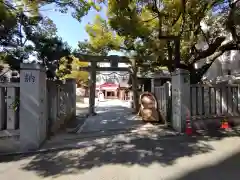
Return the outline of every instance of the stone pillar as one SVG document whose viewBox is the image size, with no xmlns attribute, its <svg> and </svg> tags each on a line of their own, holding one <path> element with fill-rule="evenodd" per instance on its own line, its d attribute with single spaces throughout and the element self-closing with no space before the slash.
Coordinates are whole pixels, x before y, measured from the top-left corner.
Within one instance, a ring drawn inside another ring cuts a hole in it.
<svg viewBox="0 0 240 180">
<path fill-rule="evenodd" d="M 73 79 L 70 78 L 66 80 L 67 82 L 68 87 L 69 91 L 70 95 L 69 93 L 70 97 L 69 97 L 70 99 L 70 107 L 69 107 L 71 112 L 71 116 L 75 116 L 76 112 L 76 81 L 77 80 Z"/>
<path fill-rule="evenodd" d="M 53 125 L 57 119 L 58 111 L 58 101 L 57 97 L 58 93 L 57 82 L 55 81 L 48 80 L 47 83 L 47 89 L 48 91 L 47 96 L 48 104 L 47 102 L 48 108 L 48 124 L 47 131 L 50 136 L 51 134 Z"/>
<path fill-rule="evenodd" d="M 46 133 L 47 127 L 47 118 L 46 84 L 46 74 L 42 66 L 38 64 L 21 64 L 20 77 L 20 141 L 21 149 L 25 151 L 30 150 L 37 149 L 45 139 L 47 132 Z"/>
<path fill-rule="evenodd" d="M 154 78 L 152 78 L 151 81 L 151 93 L 154 93 L 154 86 L 155 88 L 154 82 Z"/>
<path fill-rule="evenodd" d="M 0 130 L 4 129 L 4 122 L 6 117 L 5 106 L 4 107 L 5 101 L 5 95 L 4 90 L 5 92 L 4 88 L 1 88 L 0 86 Z"/>
<path fill-rule="evenodd" d="M 97 65 L 96 62 L 92 61 L 91 64 L 90 79 L 89 84 L 90 82 L 89 86 L 90 90 L 89 101 L 89 115 L 94 115 L 95 113 L 95 102 L 96 86 L 96 69 Z"/>
<path fill-rule="evenodd" d="M 164 111 L 163 109 L 164 115 L 163 113 L 165 120 L 165 124 L 166 122 L 169 126 L 170 121 L 169 121 L 171 117 L 171 114 L 169 117 L 169 110 L 168 112 L 169 108 L 169 103 L 171 104 L 171 102 L 169 102 L 169 98 L 171 96 L 170 87 L 171 89 L 171 84 L 168 82 L 167 82 L 163 85 L 164 89 L 165 92 L 164 93 L 164 98 L 162 103 L 164 104 Z"/>
<path fill-rule="evenodd" d="M 138 91 L 138 81 L 137 83 L 138 79 L 137 76 L 138 68 L 136 64 L 136 59 L 132 59 L 132 71 L 131 75 L 132 81 L 132 91 L 133 95 L 132 93 L 133 99 L 133 106 L 135 111 L 138 111 L 139 107 L 139 104 L 138 99 L 139 98 L 138 94 L 139 96 Z"/>
<path fill-rule="evenodd" d="M 188 114 L 190 118 L 190 76 L 188 71 L 186 70 L 180 69 L 176 69 L 176 70 L 172 75 L 172 124 L 173 128 L 179 132 L 184 132 L 185 130 L 186 122 L 186 118 Z"/>
<path fill-rule="evenodd" d="M 129 97 L 131 98 L 129 98 L 130 108 L 134 108 L 134 95 L 132 89 L 129 93 Z"/>
</svg>

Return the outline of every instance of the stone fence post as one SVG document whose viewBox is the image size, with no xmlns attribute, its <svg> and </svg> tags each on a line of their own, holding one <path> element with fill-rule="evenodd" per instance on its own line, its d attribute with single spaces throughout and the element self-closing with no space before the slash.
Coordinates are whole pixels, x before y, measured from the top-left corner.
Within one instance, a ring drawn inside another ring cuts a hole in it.
<svg viewBox="0 0 240 180">
<path fill-rule="evenodd" d="M 20 77 L 20 143 L 22 151 L 37 149 L 43 142 L 46 138 L 47 130 L 47 115 L 46 80 L 46 74 L 43 67 L 38 64 L 21 64 Z"/>
<path fill-rule="evenodd" d="M 53 130 L 53 124 L 57 121 L 58 117 L 58 90 L 57 83 L 56 81 L 48 80 L 47 81 L 47 99 L 48 115 L 48 119 L 47 132 L 49 136 L 52 134 Z"/>
<path fill-rule="evenodd" d="M 179 132 L 183 132 L 185 131 L 186 123 L 186 117 L 189 116 L 190 118 L 190 75 L 188 71 L 186 70 L 180 69 L 176 69 L 174 73 L 172 75 L 172 125 L 175 130 Z"/>
<path fill-rule="evenodd" d="M 153 77 L 151 80 L 151 93 L 155 94 L 154 93 L 155 89 L 155 81 L 154 83 L 155 79 Z"/>
<path fill-rule="evenodd" d="M 66 79 L 67 88 L 69 93 L 69 111 L 71 115 L 70 116 L 74 117 L 76 113 L 76 80 L 71 78 L 67 78 L 69 79 Z"/>
</svg>

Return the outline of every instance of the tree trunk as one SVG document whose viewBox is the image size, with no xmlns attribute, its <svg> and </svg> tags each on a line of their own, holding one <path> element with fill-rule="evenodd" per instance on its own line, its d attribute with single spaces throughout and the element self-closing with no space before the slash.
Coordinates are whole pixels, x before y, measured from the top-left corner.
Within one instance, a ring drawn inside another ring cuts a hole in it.
<svg viewBox="0 0 240 180">
<path fill-rule="evenodd" d="M 132 59 L 132 75 L 131 73 L 132 80 L 132 84 L 133 98 L 134 108 L 134 112 L 137 113 L 139 109 L 138 95 L 137 80 L 137 70 L 136 63 L 136 59 Z"/>
</svg>

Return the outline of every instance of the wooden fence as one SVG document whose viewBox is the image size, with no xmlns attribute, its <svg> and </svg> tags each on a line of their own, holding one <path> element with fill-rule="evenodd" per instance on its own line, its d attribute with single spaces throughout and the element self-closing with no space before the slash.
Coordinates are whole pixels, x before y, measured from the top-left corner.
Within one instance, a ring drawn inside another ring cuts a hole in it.
<svg viewBox="0 0 240 180">
<path fill-rule="evenodd" d="M 214 84 L 212 85 L 191 85 L 190 88 L 190 107 L 191 117 L 193 120 L 196 119 L 206 119 L 211 118 L 226 117 L 230 117 L 239 116 L 239 112 L 240 108 L 239 104 L 240 100 L 239 87 L 238 85 L 232 85 L 228 84 L 222 85 Z"/>
<path fill-rule="evenodd" d="M 19 128 L 19 103 L 20 87 L 20 83 L 13 83 L 9 82 L 11 83 L 0 83 L 0 130 L 15 130 Z"/>
<path fill-rule="evenodd" d="M 232 84 L 226 84 L 222 85 L 216 84 L 205 85 L 201 84 L 195 85 L 190 85 L 190 95 L 189 93 L 190 101 L 190 106 L 189 110 L 190 114 L 190 118 L 193 120 L 199 120 L 219 118 L 222 119 L 226 117 L 240 117 L 240 86 Z M 166 84 L 162 86 L 154 87 L 154 93 L 157 99 L 158 103 L 158 108 L 161 114 L 165 117 L 167 121 L 171 121 L 172 114 L 171 101 L 171 90 L 170 85 Z"/>
<path fill-rule="evenodd" d="M 75 115 L 75 111 L 76 97 L 74 82 L 66 81 L 65 83 L 61 81 L 51 81 L 47 80 L 47 107 L 48 127 L 47 127 L 49 131 L 54 131 L 59 128 L 59 124 L 63 123 L 67 118 L 71 118 L 71 116 Z M 0 83 L 0 136 L 2 131 L 6 130 L 11 131 L 19 129 L 19 123 L 20 119 L 19 115 L 20 105 L 20 83 L 7 82 L 9 83 Z"/>
<path fill-rule="evenodd" d="M 170 121 L 169 114 L 170 97 L 171 93 L 170 89 L 171 89 L 170 83 L 166 83 L 162 86 L 158 86 L 154 87 L 154 93 L 156 98 L 158 102 L 158 109 L 165 121 L 165 122 L 169 122 Z"/>
</svg>

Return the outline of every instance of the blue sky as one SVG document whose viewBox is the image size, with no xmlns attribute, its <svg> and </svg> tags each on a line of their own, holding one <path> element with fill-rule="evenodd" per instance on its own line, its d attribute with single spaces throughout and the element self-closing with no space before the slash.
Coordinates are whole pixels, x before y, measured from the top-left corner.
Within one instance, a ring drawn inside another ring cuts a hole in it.
<svg viewBox="0 0 240 180">
<path fill-rule="evenodd" d="M 44 16 L 48 16 L 56 24 L 58 31 L 58 36 L 62 37 L 63 41 L 65 41 L 73 48 L 77 48 L 78 41 L 83 41 L 84 39 L 88 39 L 88 35 L 85 30 L 85 26 L 89 23 L 93 22 L 94 18 L 96 14 L 100 14 L 102 17 L 106 18 L 106 8 L 103 8 L 101 12 L 97 12 L 96 10 L 89 10 L 91 11 L 87 15 L 82 18 L 81 22 L 79 22 L 75 19 L 72 17 L 70 13 L 65 14 L 55 11 L 53 5 L 50 5 L 43 7 L 41 12 Z M 108 54 L 110 55 L 121 55 L 121 53 L 114 51 L 113 51 Z"/>
<path fill-rule="evenodd" d="M 106 17 L 104 11 L 98 12 L 94 11 L 96 10 L 91 10 L 88 15 L 87 15 L 81 19 L 83 20 L 80 22 L 73 18 L 70 13 L 65 14 L 55 11 L 53 5 L 49 5 L 42 8 L 42 14 L 49 17 L 56 25 L 58 30 L 58 34 L 63 40 L 68 42 L 68 44 L 74 48 L 78 47 L 77 46 L 78 41 L 81 41 L 85 39 L 88 39 L 88 36 L 86 32 L 85 33 L 85 28 L 86 24 L 93 21 L 96 14 L 100 13 L 102 17 Z"/>
</svg>

